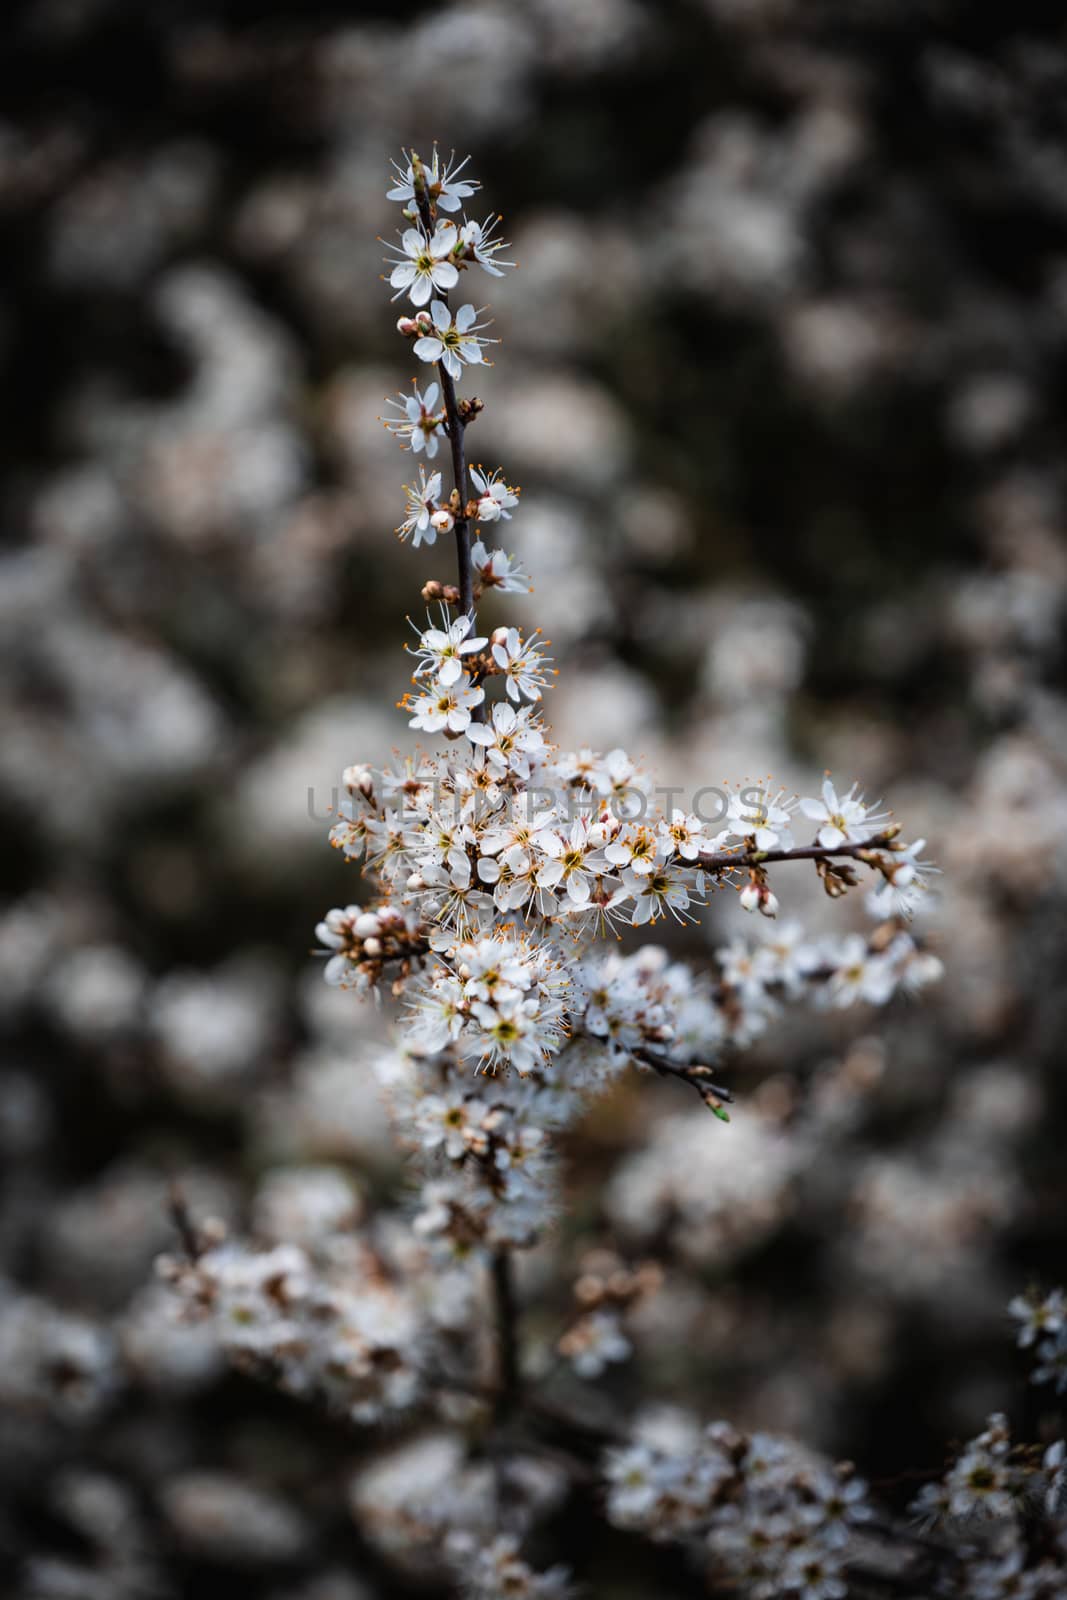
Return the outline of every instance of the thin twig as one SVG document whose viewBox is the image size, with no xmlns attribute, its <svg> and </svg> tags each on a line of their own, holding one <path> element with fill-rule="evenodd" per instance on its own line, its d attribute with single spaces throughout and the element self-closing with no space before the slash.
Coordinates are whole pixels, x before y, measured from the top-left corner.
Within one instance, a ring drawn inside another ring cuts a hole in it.
<svg viewBox="0 0 1067 1600">
<path fill-rule="evenodd" d="M 464 438 L 465 423 L 460 413 L 453 379 L 442 360 L 436 364 L 443 394 L 451 454 L 454 485 L 458 501 L 455 512 L 454 526 L 458 571 L 459 607 L 462 613 L 474 620 L 474 592 L 470 526 L 466 511 L 468 496 L 468 480 Z M 434 230 L 434 221 L 424 166 L 416 153 L 412 152 L 411 159 L 415 197 L 421 223 L 427 240 L 431 238 Z M 484 703 L 472 709 L 472 720 L 484 721 Z M 448 304 L 448 292 L 438 289 L 437 294 L 444 304 Z"/>
<path fill-rule="evenodd" d="M 203 1246 L 184 1192 L 180 1184 L 175 1180 L 169 1187 L 167 1199 L 168 1214 L 178 1235 L 184 1252 L 190 1262 L 196 1262 L 203 1252 Z"/>
<path fill-rule="evenodd" d="M 899 827 L 894 827 L 865 842 L 832 846 L 814 845 L 787 849 L 761 850 L 729 850 L 699 855 L 698 860 L 701 869 L 710 870 L 762 866 L 768 863 L 804 860 L 827 860 L 838 858 L 866 860 L 869 854 L 889 845 L 899 832 Z"/>
<path fill-rule="evenodd" d="M 679 1063 L 646 1047 L 639 1047 L 632 1052 L 635 1059 L 650 1067 L 660 1075 L 675 1077 L 695 1088 L 709 1109 L 722 1121 L 729 1121 L 729 1115 L 723 1103 L 733 1101 L 733 1095 L 730 1090 L 712 1080 L 712 1069 L 704 1063 Z"/>
</svg>

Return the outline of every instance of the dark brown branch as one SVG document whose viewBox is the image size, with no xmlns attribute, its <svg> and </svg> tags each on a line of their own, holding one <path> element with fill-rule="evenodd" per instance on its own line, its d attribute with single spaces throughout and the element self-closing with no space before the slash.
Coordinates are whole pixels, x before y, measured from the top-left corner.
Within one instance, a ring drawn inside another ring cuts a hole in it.
<svg viewBox="0 0 1067 1600">
<path fill-rule="evenodd" d="M 899 828 L 895 826 L 866 842 L 831 846 L 814 845 L 787 849 L 777 849 L 765 851 L 740 849 L 735 851 L 730 850 L 700 855 L 698 859 L 699 866 L 707 871 L 743 867 L 761 867 L 768 863 L 804 860 L 822 861 L 836 858 L 866 860 L 869 854 L 889 845 L 899 832 Z"/>
<path fill-rule="evenodd" d="M 661 1076 L 674 1077 L 696 1089 L 707 1106 L 721 1121 L 730 1121 L 724 1103 L 732 1101 L 733 1096 L 730 1090 L 712 1081 L 712 1069 L 704 1063 L 678 1063 L 645 1047 L 641 1047 L 632 1052 L 635 1059 L 651 1068 Z"/>
<path fill-rule="evenodd" d="M 495 1413 L 498 1421 L 513 1412 L 520 1397 L 520 1378 L 518 1356 L 518 1311 L 514 1285 L 512 1258 L 508 1249 L 496 1249 L 492 1254 L 490 1268 L 495 1326 L 497 1367 L 495 1393 Z"/>
<path fill-rule="evenodd" d="M 457 502 L 454 526 L 458 571 L 459 609 L 474 621 L 474 593 L 470 522 L 466 514 L 468 494 L 468 479 L 464 437 L 466 423 L 457 399 L 454 381 L 441 360 L 437 370 L 443 394 L 451 454 L 453 478 Z M 416 202 L 422 227 L 428 240 L 434 232 L 434 220 L 424 166 L 417 154 L 413 151 L 411 157 Z M 484 721 L 484 703 L 472 709 L 472 720 Z M 436 291 L 442 301 L 448 305 L 447 291 Z"/>
<path fill-rule="evenodd" d="M 167 1199 L 167 1210 L 171 1221 L 179 1237 L 184 1253 L 190 1262 L 196 1262 L 203 1253 L 203 1246 L 182 1187 L 175 1181 L 170 1184 Z"/>
</svg>

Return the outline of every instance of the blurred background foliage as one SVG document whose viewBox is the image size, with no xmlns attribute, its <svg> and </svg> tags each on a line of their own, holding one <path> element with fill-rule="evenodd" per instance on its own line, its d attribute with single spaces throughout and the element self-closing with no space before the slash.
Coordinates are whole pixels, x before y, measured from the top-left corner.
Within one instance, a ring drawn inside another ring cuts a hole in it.
<svg viewBox="0 0 1067 1600">
<path fill-rule="evenodd" d="M 179 1171 L 211 1212 L 245 1220 L 257 1180 L 277 1162 L 339 1160 L 371 1196 L 404 1193 L 364 1060 L 386 1022 L 322 988 L 307 951 L 317 917 L 360 892 L 325 843 L 328 803 L 343 766 L 403 744 L 404 622 L 426 577 L 452 578 L 445 549 L 413 554 L 392 536 L 410 466 L 375 420 L 412 373 L 380 275 L 388 163 L 404 144 L 468 151 L 521 265 L 490 297 L 500 337 L 471 451 L 525 488 L 506 540 L 533 573 L 537 593 L 505 612 L 547 629 L 562 673 L 548 712 L 562 742 L 643 753 L 661 781 L 691 788 L 765 774 L 811 793 L 824 768 L 886 795 L 946 870 L 933 935 L 948 971 L 936 1000 L 883 1017 L 808 1018 L 770 1036 L 737 1082 L 753 1126 L 705 1129 L 664 1084 L 641 1084 L 594 1112 L 571 1152 L 568 1217 L 528 1274 L 533 1320 L 553 1321 L 555 1275 L 610 1231 L 668 1263 L 667 1285 L 625 1387 L 804 1435 L 882 1477 L 940 1464 L 943 1439 L 971 1434 L 987 1408 L 1028 1406 L 1002 1307 L 1028 1281 L 1062 1278 L 1067 730 L 1064 699 L 1064 394 L 1067 346 L 1067 55 L 1061 18 L 1025 0 L 1007 12 L 949 0 L 463 0 L 431 5 L 7 0 L 0 57 L 0 505 L 3 511 L 0 986 L 3 996 L 0 1400 L 7 1410 L 8 1592 L 28 1596 L 222 1593 L 239 1567 L 245 1593 L 330 1600 L 403 1592 L 343 1506 L 343 1474 L 365 1448 L 169 1346 L 145 1283 L 168 1234 L 164 1185 Z M 216 1540 L 179 1489 L 204 1469 L 296 1509 L 296 1532 L 271 1566 L 254 1539 Z M 147 1554 L 133 1577 L 101 1558 L 76 1485 L 102 1477 L 131 1497 Z M 628 1539 L 596 1534 L 577 1563 L 605 1594 L 650 1592 Z M 89 1343 L 37 1370 L 64 1317 L 82 1318 Z M 655 1592 L 691 1593 L 692 1576 L 659 1553 Z M 786 912 L 824 915 L 805 877 Z M 711 935 L 732 937 L 740 918 L 717 905 Z M 710 958 L 699 932 L 677 946 Z"/>
</svg>

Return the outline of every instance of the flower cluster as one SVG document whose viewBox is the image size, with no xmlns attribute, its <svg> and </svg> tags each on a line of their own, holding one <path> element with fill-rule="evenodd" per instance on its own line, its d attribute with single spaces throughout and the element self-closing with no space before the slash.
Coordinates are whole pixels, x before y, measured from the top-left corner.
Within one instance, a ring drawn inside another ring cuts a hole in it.
<svg viewBox="0 0 1067 1600">
<path fill-rule="evenodd" d="M 417 1154 L 422 1184 L 409 1230 L 363 1227 L 345 1186 L 323 1174 L 273 1178 L 256 1203 L 257 1247 L 216 1239 L 189 1242 L 184 1260 L 163 1263 L 189 1317 L 208 1322 L 230 1360 L 357 1421 L 374 1423 L 443 1400 L 505 1412 L 523 1383 L 518 1354 L 502 1345 L 488 1395 L 471 1379 L 478 1355 L 454 1335 L 471 1329 L 471 1285 L 489 1273 L 500 1323 L 512 1292 L 498 1284 L 510 1250 L 537 1242 L 558 1206 L 552 1144 L 592 1096 L 629 1068 L 686 1082 L 722 1121 L 732 1094 L 719 1081 L 733 1054 L 753 1042 L 787 1004 L 880 1004 L 938 978 L 941 965 L 909 923 L 929 894 L 930 868 L 888 815 L 826 779 L 817 798 L 754 786 L 732 793 L 720 818 L 654 803 L 652 779 L 624 749 L 563 751 L 552 743 L 541 705 L 555 675 L 540 628 L 478 625 L 478 603 L 528 586 L 509 556 L 477 538 L 481 527 L 510 521 L 520 497 L 502 469 L 468 466 L 465 440 L 483 405 L 455 393 L 466 366 L 481 364 L 488 339 L 473 303 L 449 304 L 465 270 L 506 268 L 495 227 L 456 215 L 479 188 L 465 166 L 410 156 L 390 196 L 406 209 L 389 285 L 416 308 L 397 325 L 435 380 L 392 403 L 391 433 L 430 462 L 445 453 L 452 472 L 420 465 L 398 532 L 416 548 L 455 544 L 456 583 L 431 576 L 421 590 L 432 610 L 410 646 L 411 688 L 400 703 L 414 732 L 441 740 L 383 767 L 350 766 L 330 842 L 374 884 L 370 901 L 331 909 L 316 928 L 330 986 L 399 1000 L 397 1046 L 374 1061 L 399 1142 Z M 753 1597 L 837 1600 L 854 1531 L 871 1516 L 864 1486 L 856 1477 L 773 1437 L 741 1435 L 723 1424 L 664 1446 L 645 1437 L 607 1456 L 608 1515 L 618 1526 L 701 1544 L 708 1561 Z M 454 1564 L 471 1596 L 564 1594 L 565 1572 L 536 1572 L 485 1512 L 483 1479 L 458 1467 L 450 1439 L 426 1458 L 451 1474 L 451 1499 L 426 1506 L 426 1546 Z M 576 1379 L 593 1380 L 632 1353 L 636 1312 L 661 1282 L 654 1262 L 631 1270 L 609 1252 L 584 1264 L 556 1354 Z M 809 861 L 834 901 L 869 874 L 872 931 L 809 939 L 797 923 L 779 926 L 772 877 L 789 860 Z M 625 953 L 603 944 L 604 934 L 695 921 L 716 892 L 758 916 L 759 939 L 733 938 L 701 972 L 651 946 Z M 406 1491 L 394 1529 L 392 1478 L 368 1473 L 353 1493 L 384 1508 L 384 1527 L 411 1539 L 413 1494 Z"/>
<path fill-rule="evenodd" d="M 715 1423 L 694 1439 L 689 1428 L 678 1428 L 681 1437 L 665 1441 L 641 1439 L 607 1454 L 604 1468 L 608 1486 L 608 1516 L 618 1526 L 637 1530 L 656 1540 L 699 1540 L 705 1545 L 711 1564 L 753 1600 L 776 1600 L 785 1594 L 800 1600 L 839 1600 L 848 1593 L 844 1573 L 854 1535 L 873 1514 L 865 1484 L 846 1468 L 838 1469 L 784 1439 L 765 1434 L 742 1435 L 726 1423 Z"/>
<path fill-rule="evenodd" d="M 1064 1592 L 1067 1581 L 1063 1519 L 1067 1481 L 1067 1447 L 1061 1439 L 1042 1450 L 1012 1444 L 1006 1417 L 997 1413 L 989 1418 L 985 1430 L 963 1448 L 940 1481 L 925 1486 L 910 1509 L 923 1526 L 955 1534 L 961 1541 L 958 1552 L 964 1574 L 959 1592 L 968 1600 L 1053 1600 Z M 1057 1553 L 1044 1554 L 1039 1534 L 1049 1535 Z"/>
<path fill-rule="evenodd" d="M 1062 1289 L 1056 1289 L 1044 1296 L 1034 1294 L 1019 1296 L 1012 1300 L 1009 1310 L 1019 1323 L 1018 1343 L 1021 1348 L 1036 1347 L 1037 1364 L 1032 1373 L 1032 1382 L 1036 1384 L 1053 1383 L 1058 1394 L 1067 1393 L 1067 1296 Z"/>
<path fill-rule="evenodd" d="M 159 1268 L 175 1289 L 191 1321 L 209 1321 L 219 1346 L 235 1366 L 267 1379 L 289 1393 L 314 1400 L 359 1422 L 372 1423 L 409 1409 L 418 1397 L 419 1313 L 411 1295 L 385 1273 L 379 1255 L 360 1238 L 330 1234 L 328 1258 L 320 1261 L 302 1247 L 286 1242 L 264 1250 L 225 1240 L 186 1262 L 164 1257 Z"/>
<path fill-rule="evenodd" d="M 855 785 L 840 795 L 828 777 L 816 799 L 754 785 L 731 794 L 722 816 L 710 823 L 694 809 L 655 806 L 650 775 L 622 749 L 563 751 L 552 743 L 540 707 L 554 676 L 540 630 L 477 627 L 474 602 L 527 584 L 503 551 L 490 551 L 471 531 L 511 519 L 520 495 L 500 468 L 467 467 L 465 437 L 483 407 L 455 393 L 464 365 L 483 360 L 474 306 L 451 310 L 447 298 L 470 266 L 499 274 L 502 247 L 491 229 L 455 216 L 479 189 L 465 168 L 435 157 L 428 165 L 411 155 L 390 195 L 406 209 L 390 286 L 418 309 L 398 325 L 419 359 L 436 364 L 435 382 L 395 402 L 391 430 L 414 450 L 433 456 L 447 438 L 453 478 L 420 467 L 399 532 L 418 548 L 447 535 L 456 543 L 458 583 L 428 580 L 422 594 L 441 602 L 411 646 L 412 688 L 401 702 L 413 730 L 445 742 L 381 768 L 350 767 L 331 841 L 350 862 L 361 862 L 377 888 L 372 904 L 333 909 L 318 926 L 331 985 L 401 998 L 402 1047 L 382 1070 L 399 1136 L 420 1151 L 427 1184 L 418 1226 L 453 1246 L 532 1240 L 554 1207 L 548 1135 L 571 1122 L 588 1096 L 627 1066 L 688 1081 L 721 1119 L 730 1093 L 715 1080 L 725 1053 L 751 1043 L 786 1003 L 879 1004 L 937 978 L 941 966 L 908 924 L 928 895 L 930 869 L 885 813 L 867 803 Z M 605 932 L 695 921 L 715 891 L 735 891 L 740 908 L 774 920 L 779 906 L 769 875 L 792 856 L 812 860 L 828 895 L 840 899 L 865 868 L 873 877 L 867 908 L 878 924 L 870 934 L 808 940 L 794 923 L 755 943 L 734 938 L 703 975 L 651 948 L 625 957 L 597 946 Z M 614 1324 L 606 1315 L 587 1323 L 572 1342 L 590 1369 L 613 1357 Z M 814 824 L 810 843 L 797 836 L 801 817 Z"/>
</svg>

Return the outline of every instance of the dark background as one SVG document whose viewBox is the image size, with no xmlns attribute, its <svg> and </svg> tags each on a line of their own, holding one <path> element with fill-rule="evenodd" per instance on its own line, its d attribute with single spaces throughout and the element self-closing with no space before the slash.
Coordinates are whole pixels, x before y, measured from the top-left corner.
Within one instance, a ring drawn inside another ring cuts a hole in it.
<svg viewBox="0 0 1067 1600">
<path fill-rule="evenodd" d="M 703 1234 L 684 1209 L 646 1231 L 615 1203 L 644 1144 L 659 1138 L 665 1168 L 695 1109 L 660 1083 L 627 1088 L 572 1141 L 568 1214 L 531 1280 L 532 1323 L 555 1316 L 552 1275 L 610 1232 L 668 1263 L 668 1287 L 616 1389 L 792 1433 L 856 1461 L 896 1502 L 995 1406 L 1033 1433 L 1043 1420 L 1007 1331 L 1007 1297 L 1063 1275 L 1062 1070 L 1067 733 L 1064 698 L 1063 404 L 1067 342 L 1067 44 L 1045 7 L 787 0 L 324 6 L 39 0 L 5 7 L 0 55 L 0 497 L 3 525 L 0 983 L 5 1066 L 0 1082 L 0 1399 L 11 1421 L 2 1466 L 9 1593 L 31 1597 L 231 1592 L 329 1600 L 402 1592 L 344 1509 L 344 1474 L 376 1440 L 339 1434 L 211 1365 L 178 1378 L 142 1289 L 168 1236 L 164 1185 L 179 1172 L 208 1209 L 243 1221 L 262 1172 L 282 1161 L 342 1160 L 377 1201 L 403 1193 L 365 1060 L 384 1021 L 323 989 L 308 952 L 315 920 L 359 891 L 325 843 L 326 807 L 342 766 L 403 741 L 401 641 L 426 577 L 451 578 L 442 552 L 412 554 L 392 537 L 410 464 L 375 422 L 384 397 L 411 377 L 380 274 L 389 159 L 405 144 L 467 151 L 521 264 L 504 284 L 481 280 L 501 335 L 474 450 L 525 488 L 506 540 L 533 573 L 537 594 L 499 613 L 545 626 L 562 675 L 548 712 L 563 742 L 645 753 L 661 781 L 696 786 L 763 773 L 812 794 L 825 767 L 887 798 L 945 871 L 931 932 L 947 978 L 918 1005 L 799 1021 L 770 1035 L 749 1066 L 753 1147 L 718 1126 L 694 1181 Z M 315 1535 L 273 1566 L 219 1549 L 169 1515 L 168 1484 L 208 1468 L 295 1505 Z M 561 1512 L 556 1548 L 600 1594 L 695 1592 L 683 1565 L 603 1531 L 580 1501 Z M 49 1320 L 71 1314 L 96 1330 L 109 1375 L 86 1405 L 30 1372 Z M 71 1472 L 124 1486 L 147 1554 L 132 1578 L 99 1556 L 99 1520 L 85 1527 Z M 786 911 L 830 925 L 807 878 L 792 883 Z M 769 1173 L 760 1137 L 790 1144 L 781 1177 Z M 62 1589 L 46 1554 L 74 1564 L 82 1588 Z"/>
</svg>

